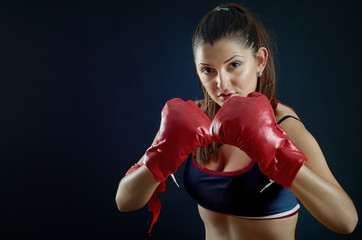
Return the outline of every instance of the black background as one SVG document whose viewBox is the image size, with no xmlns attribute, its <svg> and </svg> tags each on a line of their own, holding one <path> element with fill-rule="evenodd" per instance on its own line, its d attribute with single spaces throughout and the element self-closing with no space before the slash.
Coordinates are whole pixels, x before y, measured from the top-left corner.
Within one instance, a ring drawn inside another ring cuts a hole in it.
<svg viewBox="0 0 362 240">
<path fill-rule="evenodd" d="M 147 233 L 152 217 L 146 207 L 136 212 L 119 214 L 114 199 L 118 183 L 129 167 L 139 159 L 150 144 L 159 126 L 161 107 L 170 98 L 196 99 L 202 96 L 194 70 L 191 47 L 191 37 L 198 22 L 204 14 L 218 5 L 220 1 L 139 1 L 122 2 L 118 1 L 0 1 L 0 144 L 1 171 L 0 238 L 8 239 L 148 239 Z M 295 109 L 308 129 L 318 141 L 335 176 L 354 201 L 359 212 L 362 207 L 361 178 L 361 116 L 361 52 L 362 9 L 358 1 L 266 1 L 240 1 L 254 13 L 275 36 L 278 46 L 279 73 L 278 98 Z M 204 239 L 204 231 L 195 203 L 187 194 L 182 186 L 178 188 L 167 179 L 168 191 L 161 195 L 163 209 L 150 239 Z M 360 224 L 352 235 L 340 235 L 327 229 L 302 208 L 295 239 L 362 239 Z M 175 175 L 182 185 L 182 167 Z"/>
</svg>

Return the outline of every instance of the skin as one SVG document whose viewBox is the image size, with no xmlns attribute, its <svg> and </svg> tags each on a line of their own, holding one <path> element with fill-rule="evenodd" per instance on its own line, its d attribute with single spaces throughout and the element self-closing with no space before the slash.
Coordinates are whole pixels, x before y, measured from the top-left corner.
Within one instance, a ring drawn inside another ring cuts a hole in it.
<svg viewBox="0 0 362 240">
<path fill-rule="evenodd" d="M 221 40 L 212 45 L 206 44 L 197 48 L 195 52 L 195 61 L 197 72 L 202 84 L 205 88 L 211 97 L 221 107 L 227 98 L 219 95 L 227 93 L 246 97 L 248 93 L 255 91 L 257 84 L 257 76 L 256 74 L 263 71 L 266 63 L 267 62 L 262 60 L 267 58 L 268 54 L 267 50 L 264 48 L 260 48 L 255 57 L 250 49 L 243 48 L 238 41 L 230 40 Z M 256 58 L 259 59 L 260 64 L 257 64 Z"/>
<path fill-rule="evenodd" d="M 317 142 L 300 121 L 289 118 L 280 124 L 290 139 L 306 156 L 308 160 L 299 171 L 292 185 L 291 189 L 310 213 L 325 226 L 338 233 L 352 233 L 358 221 L 358 216 L 353 203 L 332 174 Z M 244 48 L 240 42 L 230 39 L 223 39 L 211 46 L 207 44 L 199 46 L 195 51 L 195 63 L 200 80 L 212 99 L 221 106 L 226 100 L 234 95 L 245 96 L 249 93 L 255 91 L 258 79 L 257 74 L 264 70 L 268 57 L 268 52 L 265 48 L 261 48 L 254 54 L 251 49 Z M 199 212 L 205 226 L 206 240 L 268 239 L 289 240 L 294 238 L 298 214 L 285 218 L 273 220 L 248 220 L 229 215 L 213 212 L 198 206 Z M 143 164 L 141 158 L 139 163 L 141 167 L 121 180 L 116 195 L 116 202 L 120 211 L 131 211 L 139 209 L 147 203 L 158 184 L 149 171 Z M 224 145 L 219 148 L 220 161 L 216 163 L 212 162 L 203 167 L 216 171 L 233 171 L 241 169 L 247 166 L 251 160 L 244 152 L 234 146 Z M 276 121 L 287 115 L 298 117 L 296 113 L 286 105 L 278 104 L 276 111 Z"/>
</svg>

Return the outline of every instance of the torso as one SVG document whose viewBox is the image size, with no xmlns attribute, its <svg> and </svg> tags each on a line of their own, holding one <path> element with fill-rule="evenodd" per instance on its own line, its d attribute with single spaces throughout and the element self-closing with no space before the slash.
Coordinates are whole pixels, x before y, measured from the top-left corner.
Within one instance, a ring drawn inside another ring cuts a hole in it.
<svg viewBox="0 0 362 240">
<path fill-rule="evenodd" d="M 241 240 L 245 239 L 260 240 L 294 240 L 295 230 L 298 217 L 298 214 L 294 215 L 290 217 L 272 220 L 249 220 L 230 215 L 214 212 L 198 206 L 199 213 L 205 225 L 205 240 Z"/>
<path fill-rule="evenodd" d="M 204 223 L 206 234 L 206 240 L 227 240 L 256 239 L 265 240 L 263 239 L 289 240 L 294 239 L 295 230 L 298 214 L 278 219 L 268 220 L 252 220 L 226 214 L 215 212 L 202 207 L 199 205 L 198 207 L 200 215 Z M 212 161 L 208 164 L 204 164 L 204 168 L 214 171 L 230 172 L 237 171 L 246 167 L 250 164 L 251 160 L 243 151 L 233 146 L 224 144 L 219 149 L 219 161 L 217 162 Z M 277 121 L 286 115 L 292 115 L 297 116 L 293 110 L 282 104 L 278 104 L 276 111 L 276 121 Z"/>
</svg>

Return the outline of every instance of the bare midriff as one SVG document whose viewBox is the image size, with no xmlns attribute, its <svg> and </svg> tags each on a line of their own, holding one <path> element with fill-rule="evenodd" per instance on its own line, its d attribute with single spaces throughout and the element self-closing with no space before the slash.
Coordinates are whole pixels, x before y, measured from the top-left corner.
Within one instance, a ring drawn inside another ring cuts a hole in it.
<svg viewBox="0 0 362 240">
<path fill-rule="evenodd" d="M 228 215 L 211 211 L 199 206 L 198 205 L 199 212 L 205 226 L 206 240 L 250 240 L 248 239 L 257 240 L 293 240 L 294 238 L 296 225 L 298 217 L 298 214 L 288 217 L 278 219 L 258 220 L 254 220 L 244 219 L 236 216 Z"/>
</svg>

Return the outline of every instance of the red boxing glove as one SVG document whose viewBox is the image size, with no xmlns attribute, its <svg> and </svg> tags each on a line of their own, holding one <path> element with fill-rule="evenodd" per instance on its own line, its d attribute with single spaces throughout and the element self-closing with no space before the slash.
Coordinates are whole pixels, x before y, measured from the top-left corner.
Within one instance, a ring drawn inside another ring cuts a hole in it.
<svg viewBox="0 0 362 240">
<path fill-rule="evenodd" d="M 209 132 L 211 121 L 201 109 L 192 101 L 185 102 L 181 99 L 175 98 L 166 102 L 161 113 L 161 121 L 159 135 L 156 140 L 156 143 L 147 150 L 143 162 L 152 174 L 155 180 L 162 182 L 166 180 L 168 176 L 177 171 L 177 169 L 197 147 L 205 146 L 212 142 Z"/>
<path fill-rule="evenodd" d="M 254 161 L 258 162 L 260 169 L 267 177 L 289 189 L 297 173 L 307 159 L 303 153 L 288 139 L 287 135 L 284 131 L 276 122 L 273 109 L 267 97 L 260 93 L 254 92 L 245 97 L 235 96 L 227 100 L 220 109 L 214 118 L 211 125 L 210 130 L 214 140 L 219 143 L 223 143 L 236 146 L 243 151 Z"/>
</svg>

